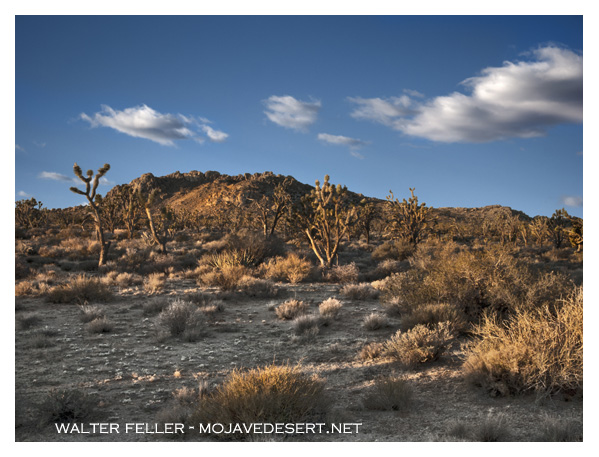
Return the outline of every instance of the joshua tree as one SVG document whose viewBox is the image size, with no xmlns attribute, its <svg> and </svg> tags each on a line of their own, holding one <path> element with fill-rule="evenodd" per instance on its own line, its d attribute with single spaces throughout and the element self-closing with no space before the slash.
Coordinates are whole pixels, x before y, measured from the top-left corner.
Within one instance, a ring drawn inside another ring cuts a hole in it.
<svg viewBox="0 0 599 457">
<path fill-rule="evenodd" d="M 415 245 L 420 242 L 428 226 L 428 215 L 430 208 L 427 208 L 425 203 L 418 204 L 418 199 L 414 194 L 415 188 L 410 188 L 411 196 L 407 202 L 404 197 L 402 203 L 396 198 L 391 190 L 387 199 L 390 203 L 389 207 L 391 220 L 390 227 L 392 234 L 401 239 Z"/>
<path fill-rule="evenodd" d="M 100 195 L 96 193 L 97 188 L 100 180 L 110 168 L 110 164 L 105 164 L 97 173 L 94 178 L 92 170 L 88 170 L 86 176 L 84 176 L 80 167 L 75 162 L 73 169 L 76 176 L 85 183 L 86 189 L 87 190 L 83 191 L 75 187 L 69 188 L 73 192 L 85 196 L 89 203 L 94 222 L 97 239 L 100 243 L 100 251 L 99 266 L 105 265 L 108 251 L 111 243 L 105 240 L 102 220 L 100 212 L 100 208 L 102 199 Z"/>
<path fill-rule="evenodd" d="M 583 242 L 583 220 L 577 217 L 571 216 L 570 221 L 572 225 L 571 229 L 567 231 L 570 243 L 571 243 L 572 247 L 576 248 L 577 252 L 579 252 L 582 250 Z"/>
<path fill-rule="evenodd" d="M 548 221 L 549 231 L 555 248 L 560 248 L 564 240 L 566 233 L 565 227 L 569 221 L 570 217 L 566 210 L 562 208 L 563 209 L 556 210 Z"/>
<path fill-rule="evenodd" d="M 157 196 L 158 189 L 153 189 L 146 198 L 139 189 L 138 192 L 138 200 L 145 210 L 147 216 L 152 238 L 160 247 L 162 254 L 166 254 L 166 244 L 168 241 L 168 231 L 170 223 L 173 218 L 173 213 L 165 207 L 161 208 L 160 230 L 157 230 L 151 210 L 151 207 Z"/>
<path fill-rule="evenodd" d="M 366 237 L 366 243 L 369 244 L 370 240 L 371 233 L 374 222 L 380 218 L 380 211 L 378 206 L 373 202 L 368 202 L 364 200 L 361 203 L 357 213 L 357 219 L 356 224 L 359 231 L 358 233 L 363 233 Z"/>
<path fill-rule="evenodd" d="M 38 201 L 32 197 L 33 198 L 20 200 L 16 202 L 15 211 L 15 219 L 17 224 L 26 228 L 30 228 L 39 226 L 45 218 L 46 209 L 42 209 L 43 205 L 41 201 Z"/>
<path fill-rule="evenodd" d="M 302 198 L 296 210 L 296 217 L 309 241 L 312 249 L 323 267 L 329 268 L 338 252 L 340 242 L 356 219 L 356 208 L 349 200 L 347 187 L 339 185 L 335 186 L 329 183 L 329 176 L 326 174 L 322 188 L 317 180 L 313 191 Z"/>
<path fill-rule="evenodd" d="M 277 185 L 271 195 L 264 195 L 258 200 L 253 200 L 252 206 L 256 211 L 258 219 L 262 227 L 264 238 L 271 237 L 274 233 L 278 223 L 291 203 L 291 197 L 287 190 L 290 184 L 287 178 L 283 183 Z"/>
<path fill-rule="evenodd" d="M 545 239 L 549 237 L 550 234 L 548 222 L 549 219 L 545 216 L 536 216 L 531 222 L 529 227 L 530 229 L 531 235 L 535 238 L 537 245 L 542 246 Z"/>
</svg>

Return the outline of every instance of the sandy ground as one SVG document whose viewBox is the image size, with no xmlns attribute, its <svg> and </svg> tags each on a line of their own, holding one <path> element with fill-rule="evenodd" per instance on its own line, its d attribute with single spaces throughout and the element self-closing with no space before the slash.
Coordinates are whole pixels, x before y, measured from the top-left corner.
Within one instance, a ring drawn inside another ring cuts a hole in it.
<svg viewBox="0 0 599 457">
<path fill-rule="evenodd" d="M 337 422 L 360 423 L 359 433 L 343 434 L 299 435 L 287 439 L 325 441 L 435 441 L 456 440 L 448 432 L 457 420 L 476 426 L 489 415 L 505 414 L 509 441 L 535 441 L 539 433 L 539 423 L 545 414 L 555 414 L 573 421 L 582 431 L 582 399 L 561 396 L 540 402 L 535 396 L 491 398 L 483 390 L 466 384 L 461 377 L 461 349 L 458 343 L 441 360 L 406 372 L 390 360 L 360 361 L 356 355 L 367 342 L 387 340 L 399 327 L 399 319 L 390 317 L 388 328 L 370 332 L 361 326 L 364 317 L 374 311 L 383 311 L 377 300 L 353 301 L 339 297 L 340 285 L 330 284 L 279 285 L 281 293 L 277 298 L 257 299 L 233 294 L 224 300 L 224 311 L 215 314 L 202 338 L 193 344 L 175 339 L 161 340 L 155 326 L 155 317 L 144 315 L 143 306 L 150 300 L 171 299 L 198 290 L 194 281 L 170 280 L 167 289 L 157 296 L 150 297 L 136 288 L 120 291 L 116 301 L 100 304 L 113 327 L 111 333 L 91 334 L 80 320 L 81 312 L 77 305 L 50 304 L 39 298 L 17 298 L 16 316 L 38 315 L 38 323 L 26 329 L 16 328 L 15 354 L 16 408 L 16 441 L 150 441 L 173 440 L 169 435 L 138 433 L 59 434 L 53 425 L 39 425 L 38 406 L 52 389 L 78 389 L 90 394 L 97 404 L 96 417 L 88 422 L 118 423 L 122 432 L 126 423 L 155 423 L 161 411 L 173 404 L 173 391 L 185 386 L 195 388 L 202 380 L 215 387 L 234 368 L 250 368 L 275 362 L 301 363 L 304 372 L 317 374 L 326 381 L 326 388 L 333 402 L 332 418 Z M 293 297 L 309 302 L 313 313 L 318 313 L 318 304 L 328 297 L 338 297 L 343 304 L 338 320 L 320 330 L 319 334 L 302 340 L 294 336 L 290 322 L 277 319 L 271 305 Z M 361 401 L 377 376 L 402 373 L 411 381 L 415 392 L 414 406 L 407 412 L 365 410 Z M 188 430 L 181 439 L 191 441 L 211 439 Z M 35 335 L 46 332 L 48 347 L 36 348 Z"/>
</svg>

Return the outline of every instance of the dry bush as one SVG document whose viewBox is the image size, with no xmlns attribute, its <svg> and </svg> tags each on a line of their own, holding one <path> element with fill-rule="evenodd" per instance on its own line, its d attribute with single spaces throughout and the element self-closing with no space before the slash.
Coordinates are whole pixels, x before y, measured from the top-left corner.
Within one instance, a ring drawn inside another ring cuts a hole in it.
<svg viewBox="0 0 599 457">
<path fill-rule="evenodd" d="M 297 317 L 293 319 L 292 324 L 293 331 L 295 335 L 302 336 L 315 336 L 319 333 L 319 329 L 320 321 L 319 317 L 315 315 L 310 315 L 304 314 Z"/>
<path fill-rule="evenodd" d="M 38 407 L 38 413 L 40 420 L 40 425 L 59 423 L 65 423 L 82 422 L 92 418 L 95 414 L 95 403 L 91 397 L 79 390 L 52 390 Z"/>
<path fill-rule="evenodd" d="M 277 257 L 268 261 L 264 266 L 266 278 L 276 281 L 286 281 L 293 284 L 299 283 L 305 280 L 309 275 L 312 269 L 311 263 L 307 260 L 295 253 L 291 253 L 284 257 Z"/>
<path fill-rule="evenodd" d="M 46 294 L 47 299 L 53 303 L 74 303 L 83 304 L 87 302 L 109 301 L 113 299 L 113 295 L 109 287 L 103 283 L 100 279 L 81 274 L 71 279 L 69 282 L 51 288 Z"/>
<path fill-rule="evenodd" d="M 100 252 L 100 245 L 97 241 L 93 241 L 89 239 L 81 238 L 68 238 L 61 241 L 59 246 L 63 251 L 63 256 L 71 260 L 81 260 L 98 256 Z"/>
<path fill-rule="evenodd" d="M 362 325 L 366 329 L 372 331 L 378 330 L 388 326 L 388 321 L 387 317 L 381 314 L 377 313 L 372 313 L 365 318 Z"/>
<path fill-rule="evenodd" d="M 340 301 L 334 298 L 330 297 L 324 301 L 319 305 L 319 311 L 321 316 L 326 319 L 337 319 L 339 311 L 340 311 L 343 305 Z"/>
<path fill-rule="evenodd" d="M 452 340 L 453 336 L 448 323 L 441 323 L 430 329 L 422 325 L 418 325 L 406 332 L 399 331 L 393 336 L 385 342 L 385 354 L 397 360 L 407 367 L 413 367 L 416 365 L 436 360 L 445 352 Z"/>
<path fill-rule="evenodd" d="M 32 280 L 25 280 L 19 282 L 15 284 L 15 296 L 19 296 L 32 295 L 36 294 L 38 292 L 37 287 L 37 282 Z"/>
<path fill-rule="evenodd" d="M 350 283 L 354 283 L 358 281 L 359 272 L 358 268 L 354 262 L 343 266 L 335 265 L 331 268 L 327 270 L 323 271 L 323 276 L 326 281 L 330 282 L 343 284 Z"/>
<path fill-rule="evenodd" d="M 481 250 L 462 248 L 453 242 L 437 247 L 430 245 L 419 247 L 411 260 L 412 267 L 409 271 L 393 275 L 386 280 L 382 292 L 383 306 L 391 313 L 401 314 L 414 307 L 436 303 L 446 303 L 452 305 L 471 321 L 477 321 L 484 309 L 493 309 L 507 316 L 518 309 L 542 306 L 549 297 L 553 298 L 572 287 L 572 283 L 566 276 L 557 274 L 537 274 L 527 266 L 517 261 L 512 252 L 507 247 L 493 246 Z"/>
<path fill-rule="evenodd" d="M 375 248 L 372 253 L 372 258 L 380 262 L 387 260 L 402 261 L 412 256 L 415 250 L 415 246 L 411 243 L 400 241 L 391 241 L 383 244 Z"/>
<path fill-rule="evenodd" d="M 420 305 L 409 308 L 406 312 L 401 314 L 401 325 L 403 330 L 408 330 L 418 325 L 424 325 L 431 328 L 442 322 L 449 322 L 455 332 L 465 332 L 469 327 L 467 320 L 461 311 L 454 306 L 446 303 L 440 303 L 438 304 L 432 304 Z"/>
<path fill-rule="evenodd" d="M 99 317 L 92 320 L 87 324 L 87 328 L 88 332 L 93 333 L 110 333 L 113 329 L 113 324 L 105 317 Z"/>
<path fill-rule="evenodd" d="M 169 304 L 167 300 L 163 298 L 156 299 L 152 299 L 146 302 L 142 306 L 143 314 L 147 316 L 152 316 L 158 314 L 164 310 Z"/>
<path fill-rule="evenodd" d="M 360 284 L 349 284 L 344 286 L 340 291 L 341 295 L 352 300 L 372 300 L 377 299 L 379 295 L 379 291 L 367 283 L 362 283 Z"/>
<path fill-rule="evenodd" d="M 475 333 L 479 338 L 468 350 L 464 368 L 465 376 L 475 384 L 486 388 L 492 395 L 504 395 L 529 391 L 548 394 L 560 391 L 576 391 L 582 388 L 583 376 L 583 294 L 582 287 L 576 287 L 568 298 L 557 303 L 553 309 L 548 306 L 539 309 L 519 311 L 506 322 L 499 321 L 495 316 L 485 315 L 480 325 L 475 328 Z"/>
<path fill-rule="evenodd" d="M 80 319 L 83 323 L 87 323 L 100 318 L 104 317 L 105 314 L 103 310 L 97 306 L 93 305 L 80 305 L 79 308 L 81 312 Z"/>
<path fill-rule="evenodd" d="M 405 379 L 391 376 L 385 376 L 375 380 L 374 384 L 362 401 L 364 408 L 371 410 L 383 410 L 406 411 L 410 409 L 412 405 L 413 395 L 413 389 L 409 382 Z"/>
<path fill-rule="evenodd" d="M 124 272 L 119 274 L 115 277 L 114 282 L 119 288 L 125 288 L 130 287 L 134 285 L 139 285 L 143 283 L 143 279 L 140 275 L 132 273 Z"/>
<path fill-rule="evenodd" d="M 243 293 L 251 297 L 262 298 L 270 298 L 275 297 L 278 293 L 278 289 L 273 281 L 260 279 L 249 276 L 243 276 L 236 286 Z"/>
<path fill-rule="evenodd" d="M 164 289 L 166 281 L 165 273 L 151 273 L 144 281 L 144 288 L 148 293 L 153 294 L 158 292 Z"/>
<path fill-rule="evenodd" d="M 359 360 L 363 361 L 367 361 L 376 359 L 383 356 L 385 348 L 385 345 L 382 343 L 376 342 L 372 342 L 365 345 L 360 351 L 358 355 Z"/>
<path fill-rule="evenodd" d="M 403 261 L 388 259 L 379 263 L 372 274 L 372 279 L 384 278 L 394 273 L 398 273 L 406 269 L 409 265 L 409 261 Z"/>
<path fill-rule="evenodd" d="M 305 303 L 303 301 L 299 301 L 295 299 L 291 299 L 279 305 L 275 308 L 275 312 L 277 316 L 281 319 L 286 320 L 291 320 L 302 314 L 307 313 L 309 306 Z"/>
<path fill-rule="evenodd" d="M 195 305 L 180 299 L 174 301 L 159 314 L 156 320 L 156 324 L 158 328 L 167 331 L 171 336 L 181 338 L 186 341 L 197 341 L 203 332 L 204 328 L 204 320 L 201 313 Z"/>
<path fill-rule="evenodd" d="M 318 378 L 304 374 L 298 366 L 292 367 L 288 365 L 279 366 L 274 364 L 246 371 L 234 370 L 222 384 L 211 393 L 201 398 L 191 419 L 194 424 L 219 423 L 223 424 L 284 423 L 323 422 L 329 407 L 324 390 L 324 383 Z M 232 438 L 243 438 L 237 435 Z"/>
<path fill-rule="evenodd" d="M 540 421 L 540 428 L 539 435 L 536 441 L 545 442 L 571 442 L 582 441 L 583 432 L 582 429 L 582 425 L 572 418 L 566 418 L 555 415 L 545 414 Z"/>
<path fill-rule="evenodd" d="M 465 441 L 490 442 L 495 442 L 508 441 L 510 436 L 507 424 L 507 419 L 505 413 L 497 413 L 489 412 L 484 418 L 473 423 L 470 423 L 463 420 L 456 420 L 450 423 L 447 429 L 447 434 Z"/>
<path fill-rule="evenodd" d="M 223 290 L 227 291 L 236 289 L 241 279 L 249 273 L 246 267 L 242 265 L 238 265 L 236 266 L 225 266 L 220 269 L 216 269 L 205 273 L 198 277 L 198 284 L 200 285 L 212 287 L 218 287 Z"/>
<path fill-rule="evenodd" d="M 26 330 L 38 325 L 41 321 L 41 317 L 36 314 L 26 314 L 22 315 L 19 315 L 16 320 L 19 330 Z"/>
</svg>

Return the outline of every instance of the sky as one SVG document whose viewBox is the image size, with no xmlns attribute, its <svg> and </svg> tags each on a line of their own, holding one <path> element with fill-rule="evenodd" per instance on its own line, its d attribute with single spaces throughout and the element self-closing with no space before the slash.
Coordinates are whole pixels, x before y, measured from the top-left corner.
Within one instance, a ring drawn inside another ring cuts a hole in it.
<svg viewBox="0 0 599 457">
<path fill-rule="evenodd" d="M 127 183 L 147 172 L 160 177 L 169 173 L 214 170 L 229 175 L 270 171 L 310 184 L 328 174 L 332 183 L 345 185 L 352 191 L 384 199 L 391 189 L 397 198 L 409 197 L 411 187 L 420 200 L 433 207 L 476 207 L 499 204 L 533 215 L 549 215 L 562 207 L 575 216 L 583 217 L 583 16 L 354 16 L 15 16 L 15 200 L 34 197 L 50 208 L 82 204 L 82 198 L 68 190 L 78 182 L 71 170 L 75 161 L 85 170 L 112 165 L 98 191 L 104 195 L 113 185 Z"/>
</svg>

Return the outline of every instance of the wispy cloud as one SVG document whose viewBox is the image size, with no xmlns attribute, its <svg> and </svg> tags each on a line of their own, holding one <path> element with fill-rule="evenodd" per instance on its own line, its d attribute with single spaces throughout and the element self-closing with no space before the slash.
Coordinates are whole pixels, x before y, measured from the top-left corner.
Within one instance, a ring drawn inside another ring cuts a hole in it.
<svg viewBox="0 0 599 457">
<path fill-rule="evenodd" d="M 583 205 L 583 198 L 579 196 L 563 196 L 561 199 L 562 204 L 573 207 L 582 207 Z"/>
<path fill-rule="evenodd" d="M 349 100 L 358 105 L 351 114 L 354 118 L 371 120 L 413 136 L 441 142 L 486 142 L 511 138 L 526 138 L 544 135 L 549 127 L 559 124 L 583 122 L 583 57 L 571 51 L 554 46 L 546 46 L 526 54 L 527 60 L 505 63 L 500 67 L 483 68 L 480 75 L 465 80 L 461 83 L 471 91 L 470 96 L 458 92 L 421 102 L 405 95 L 384 99 L 379 98 L 365 99 L 356 97 Z"/>
<path fill-rule="evenodd" d="M 36 146 L 42 148 L 44 148 L 45 147 L 47 143 L 45 142 L 40 142 L 33 140 L 32 143 Z"/>
<path fill-rule="evenodd" d="M 319 133 L 317 136 L 318 139 L 322 141 L 330 144 L 347 146 L 353 149 L 359 148 L 369 143 L 358 139 L 352 138 L 344 136 L 338 135 L 333 135 L 325 133 Z"/>
<path fill-rule="evenodd" d="M 144 104 L 136 107 L 127 108 L 121 111 L 112 109 L 109 105 L 102 105 L 102 110 L 92 116 L 82 113 L 80 118 L 90 123 L 91 127 L 109 127 L 133 137 L 148 139 L 163 145 L 172 146 L 174 141 L 190 139 L 203 140 L 200 131 L 205 133 L 209 140 L 221 142 L 227 138 L 228 134 L 213 129 L 206 125 L 207 120 L 203 118 L 196 118 L 179 114 L 165 114 L 158 112 Z"/>
<path fill-rule="evenodd" d="M 300 101 L 289 95 L 281 96 L 274 95 L 263 101 L 266 107 L 265 113 L 269 120 L 278 125 L 300 131 L 307 131 L 307 128 L 315 122 L 322 103 L 316 99 L 309 102 Z"/>
<path fill-rule="evenodd" d="M 15 150 L 21 151 L 22 152 L 26 152 L 26 150 L 18 144 L 15 144 Z"/>
<path fill-rule="evenodd" d="M 361 154 L 354 150 L 351 150 L 350 153 L 353 157 L 363 160 L 365 157 Z"/>
<path fill-rule="evenodd" d="M 22 191 L 20 191 L 16 194 L 20 197 L 26 198 L 30 198 L 31 196 L 31 195 L 21 190 Z"/>
<path fill-rule="evenodd" d="M 39 178 L 66 182 L 79 182 L 81 181 L 76 181 L 76 178 L 72 178 L 62 174 L 55 172 L 42 171 L 38 176 Z"/>
</svg>

